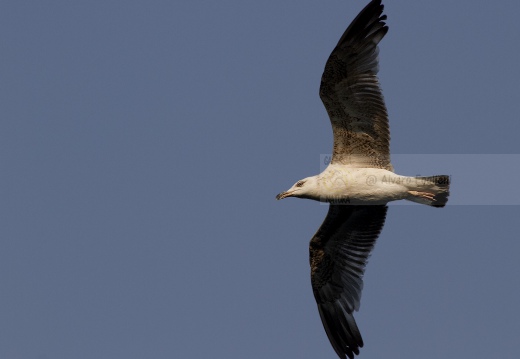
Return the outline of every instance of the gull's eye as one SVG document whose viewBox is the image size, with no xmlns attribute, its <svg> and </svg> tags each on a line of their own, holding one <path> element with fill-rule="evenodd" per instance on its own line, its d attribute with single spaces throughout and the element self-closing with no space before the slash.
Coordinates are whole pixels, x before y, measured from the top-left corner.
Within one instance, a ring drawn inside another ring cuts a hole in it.
<svg viewBox="0 0 520 359">
<path fill-rule="evenodd" d="M 298 181 L 295 186 L 298 187 L 302 187 L 304 185 L 305 181 L 303 180 L 299 181 Z"/>
</svg>

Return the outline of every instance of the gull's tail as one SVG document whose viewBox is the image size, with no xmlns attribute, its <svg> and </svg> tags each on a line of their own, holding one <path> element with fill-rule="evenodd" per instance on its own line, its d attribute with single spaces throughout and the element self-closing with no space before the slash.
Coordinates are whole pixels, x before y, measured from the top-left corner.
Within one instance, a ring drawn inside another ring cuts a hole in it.
<svg viewBox="0 0 520 359">
<path fill-rule="evenodd" d="M 408 191 L 409 195 L 407 199 L 414 202 L 435 207 L 444 207 L 448 201 L 450 181 L 450 177 L 446 175 L 438 175 L 440 176 L 420 177 L 414 177 L 415 181 L 414 185 L 408 187 L 411 189 Z"/>
</svg>

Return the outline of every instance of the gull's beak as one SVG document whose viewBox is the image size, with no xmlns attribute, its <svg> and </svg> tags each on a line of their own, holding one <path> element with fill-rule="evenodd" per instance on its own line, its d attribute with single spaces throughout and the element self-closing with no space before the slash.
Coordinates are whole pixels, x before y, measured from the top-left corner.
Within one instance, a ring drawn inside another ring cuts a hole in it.
<svg viewBox="0 0 520 359">
<path fill-rule="evenodd" d="M 292 193 L 295 191 L 286 191 L 281 193 L 276 196 L 276 199 L 279 200 L 292 196 Z"/>
</svg>

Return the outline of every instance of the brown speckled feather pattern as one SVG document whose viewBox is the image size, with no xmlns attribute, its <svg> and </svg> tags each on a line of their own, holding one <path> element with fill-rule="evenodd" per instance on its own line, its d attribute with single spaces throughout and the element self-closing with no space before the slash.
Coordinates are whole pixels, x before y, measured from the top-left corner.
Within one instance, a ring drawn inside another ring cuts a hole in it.
<svg viewBox="0 0 520 359">
<path fill-rule="evenodd" d="M 380 0 L 369 3 L 354 20 L 344 33 L 327 61 L 322 77 L 320 89 L 320 96 L 326 108 L 332 125 L 334 140 L 332 158 L 332 163 L 341 164 L 357 167 L 371 167 L 391 170 L 389 146 L 390 138 L 387 110 L 384 101 L 377 76 L 378 68 L 378 44 L 387 33 L 388 28 L 385 24 L 386 16 L 382 15 L 383 7 Z"/>
<path fill-rule="evenodd" d="M 387 211 L 387 205 L 366 205 L 360 206 L 330 205 L 328 213 L 323 223 L 310 242 L 310 249 L 311 283 L 321 319 L 328 337 L 334 349 L 340 358 L 352 358 L 359 353 L 359 348 L 363 346 L 362 338 L 352 313 L 359 308 L 363 283 L 362 279 L 368 258 L 383 227 Z"/>
</svg>

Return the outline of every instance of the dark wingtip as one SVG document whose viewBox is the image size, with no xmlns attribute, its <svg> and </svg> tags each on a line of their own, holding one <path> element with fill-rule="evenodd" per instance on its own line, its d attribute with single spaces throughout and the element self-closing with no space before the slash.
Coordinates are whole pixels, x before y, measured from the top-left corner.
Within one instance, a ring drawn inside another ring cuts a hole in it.
<svg viewBox="0 0 520 359">
<path fill-rule="evenodd" d="M 332 303 L 331 302 L 318 304 L 318 309 L 325 331 L 332 346 L 336 353 L 341 358 L 345 358 L 346 355 L 349 359 L 354 359 L 354 355 L 359 355 L 359 348 L 363 347 L 363 342 L 359 330 L 351 313 L 346 312 L 338 302 Z"/>
<path fill-rule="evenodd" d="M 354 34 L 360 34 L 365 31 L 370 30 L 364 36 L 369 35 L 373 30 L 369 29 L 375 29 L 379 26 L 381 27 L 383 34 L 381 38 L 388 32 L 388 27 L 384 21 L 387 20 L 387 15 L 383 15 L 384 7 L 380 0 L 374 0 L 365 6 L 351 23 L 346 30 L 338 42 L 337 46 L 339 46 Z"/>
</svg>

